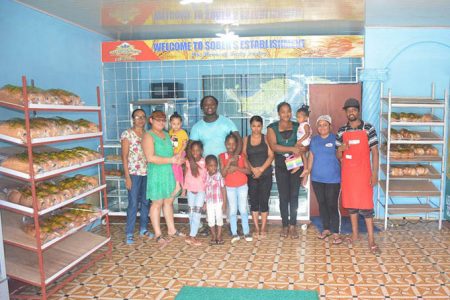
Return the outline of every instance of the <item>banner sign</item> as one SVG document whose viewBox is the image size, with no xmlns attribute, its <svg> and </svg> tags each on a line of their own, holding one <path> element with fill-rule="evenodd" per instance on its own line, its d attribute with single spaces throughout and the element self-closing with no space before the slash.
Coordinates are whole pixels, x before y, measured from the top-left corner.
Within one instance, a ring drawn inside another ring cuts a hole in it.
<svg viewBox="0 0 450 300">
<path fill-rule="evenodd" d="M 260 59 L 313 57 L 322 58 L 363 57 L 364 41 L 363 36 L 299 36 L 295 37 L 256 37 L 225 39 L 221 38 L 156 40 L 103 42 L 102 47 L 102 62 L 131 62 L 165 60 L 213 60 L 236 59 Z"/>
<path fill-rule="evenodd" d="M 364 22 L 364 1 L 340 0 L 249 0 L 244 1 L 240 0 L 215 1 L 209 4 L 199 5 L 181 5 L 179 0 L 166 0 L 162 1 L 150 0 L 133 0 L 131 1 L 101 1 L 101 23 L 103 27 L 132 26 L 136 29 L 153 25 L 214 24 L 228 24 L 237 23 L 242 25 L 253 24 L 266 24 L 290 22 L 339 20 Z"/>
</svg>

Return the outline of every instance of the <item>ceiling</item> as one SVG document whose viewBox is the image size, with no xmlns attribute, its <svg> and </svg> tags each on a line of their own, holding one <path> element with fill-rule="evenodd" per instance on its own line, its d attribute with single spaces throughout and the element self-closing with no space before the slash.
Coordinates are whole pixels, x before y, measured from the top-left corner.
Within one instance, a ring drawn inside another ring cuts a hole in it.
<svg viewBox="0 0 450 300">
<path fill-rule="evenodd" d="M 214 37 L 216 33 L 223 33 L 226 27 L 240 36 L 283 36 L 306 35 L 346 35 L 363 34 L 365 26 L 395 27 L 450 27 L 450 19 L 448 15 L 450 8 L 450 0 L 277 0 L 216 0 L 210 4 L 197 4 L 181 5 L 178 0 L 66 0 L 62 1 L 48 0 L 15 0 L 37 10 L 116 40 L 155 39 Z"/>
</svg>

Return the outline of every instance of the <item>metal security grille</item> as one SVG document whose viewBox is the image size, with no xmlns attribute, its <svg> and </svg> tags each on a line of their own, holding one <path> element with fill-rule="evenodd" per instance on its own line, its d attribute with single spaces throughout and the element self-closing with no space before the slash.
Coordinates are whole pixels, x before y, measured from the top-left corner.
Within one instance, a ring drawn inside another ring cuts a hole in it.
<svg viewBox="0 0 450 300">
<path fill-rule="evenodd" d="M 357 69 L 362 66 L 362 59 L 356 58 L 301 58 L 295 59 L 234 60 L 184 61 L 166 61 L 123 63 L 107 63 L 103 65 L 104 104 L 105 140 L 109 142 L 118 142 L 121 132 L 130 126 L 130 102 L 142 100 L 148 100 L 152 98 L 152 83 L 167 84 L 174 87 L 173 95 L 184 97 L 175 98 L 173 106 L 168 113 L 176 111 L 185 118 L 184 126 L 188 131 L 201 116 L 199 101 L 204 95 L 211 94 L 220 100 L 219 112 L 233 119 L 243 135 L 248 132 L 247 121 L 250 116 L 256 114 L 263 116 L 266 122 L 270 122 L 276 118 L 276 104 L 282 101 L 287 101 L 292 104 L 294 109 L 302 103 L 307 102 L 307 88 L 309 83 L 340 83 L 355 82 Z"/>
</svg>

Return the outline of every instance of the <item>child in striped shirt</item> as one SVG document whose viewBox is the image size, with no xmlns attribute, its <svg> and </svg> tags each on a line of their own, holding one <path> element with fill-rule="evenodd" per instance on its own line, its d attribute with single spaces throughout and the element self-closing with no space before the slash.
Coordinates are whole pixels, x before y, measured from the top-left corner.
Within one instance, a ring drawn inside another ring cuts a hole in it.
<svg viewBox="0 0 450 300">
<path fill-rule="evenodd" d="M 205 190 L 205 196 L 207 212 L 207 219 L 211 232 L 211 236 L 210 245 L 216 244 L 219 245 L 225 244 L 222 237 L 223 213 L 226 209 L 226 192 L 223 178 L 221 174 L 218 170 L 218 161 L 216 156 L 212 155 L 208 155 L 205 159 L 207 175 Z"/>
</svg>

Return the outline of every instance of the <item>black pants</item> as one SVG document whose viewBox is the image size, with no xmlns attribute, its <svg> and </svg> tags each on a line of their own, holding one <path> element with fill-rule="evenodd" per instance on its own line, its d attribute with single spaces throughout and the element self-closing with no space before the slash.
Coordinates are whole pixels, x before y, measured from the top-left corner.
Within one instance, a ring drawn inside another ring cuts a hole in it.
<svg viewBox="0 0 450 300">
<path fill-rule="evenodd" d="M 312 185 L 319 205 L 319 211 L 322 222 L 323 228 L 325 230 L 329 230 L 333 233 L 339 233 L 340 218 L 338 204 L 338 200 L 340 192 L 340 183 L 323 183 L 312 181 Z"/>
<path fill-rule="evenodd" d="M 268 212 L 269 208 L 268 203 L 272 186 L 272 178 L 272 175 L 262 176 L 256 179 L 248 175 L 248 191 L 251 209 L 252 212 Z"/>
<path fill-rule="evenodd" d="M 280 210 L 282 221 L 283 228 L 289 225 L 296 225 L 297 214 L 298 206 L 298 201 L 300 182 L 300 178 L 299 176 L 303 170 L 303 167 L 295 173 L 291 174 L 286 168 L 287 167 L 278 164 L 275 168 L 275 172 L 279 196 L 280 203 Z"/>
</svg>

